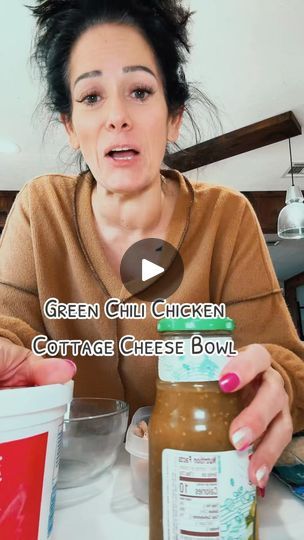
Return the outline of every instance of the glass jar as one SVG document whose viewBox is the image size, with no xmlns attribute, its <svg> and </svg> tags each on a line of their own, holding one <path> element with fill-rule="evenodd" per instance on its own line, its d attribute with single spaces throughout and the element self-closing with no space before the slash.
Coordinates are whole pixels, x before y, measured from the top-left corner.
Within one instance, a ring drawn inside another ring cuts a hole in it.
<svg viewBox="0 0 304 540">
<path fill-rule="evenodd" d="M 254 486 L 250 484 L 248 477 L 248 451 L 236 452 L 229 439 L 229 425 L 242 409 L 239 392 L 225 394 L 220 390 L 217 380 L 228 358 L 222 354 L 207 354 L 205 350 L 199 354 L 193 354 L 193 336 L 200 336 L 199 340 L 203 345 L 209 344 L 231 351 L 234 323 L 231 319 L 163 319 L 158 324 L 158 329 L 165 338 L 183 340 L 185 354 L 181 356 L 163 356 L 159 358 L 159 373 L 155 405 L 149 424 L 149 470 L 150 540 L 193 540 L 199 538 L 217 538 L 221 540 L 254 540 L 256 495 Z"/>
</svg>

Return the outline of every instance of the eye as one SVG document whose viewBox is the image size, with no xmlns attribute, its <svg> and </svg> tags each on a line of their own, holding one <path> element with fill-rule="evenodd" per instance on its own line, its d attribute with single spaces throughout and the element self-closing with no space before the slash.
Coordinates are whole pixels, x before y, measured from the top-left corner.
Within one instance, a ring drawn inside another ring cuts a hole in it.
<svg viewBox="0 0 304 540">
<path fill-rule="evenodd" d="M 145 87 L 139 87 L 135 89 L 132 93 L 132 95 L 134 95 L 137 100 L 141 101 L 145 101 L 148 97 L 150 95 L 154 93 L 152 88 L 144 86 Z"/>
<path fill-rule="evenodd" d="M 89 106 L 92 106 L 99 102 L 101 98 L 97 93 L 89 93 L 91 94 L 87 94 L 79 99 L 80 100 L 75 100 L 79 103 L 84 103 Z"/>
</svg>

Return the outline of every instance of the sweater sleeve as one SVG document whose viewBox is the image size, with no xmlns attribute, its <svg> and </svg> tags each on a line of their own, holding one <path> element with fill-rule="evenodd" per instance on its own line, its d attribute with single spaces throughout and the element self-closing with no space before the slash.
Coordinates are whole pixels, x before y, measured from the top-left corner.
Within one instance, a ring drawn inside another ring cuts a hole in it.
<svg viewBox="0 0 304 540">
<path fill-rule="evenodd" d="M 45 330 L 42 317 L 37 288 L 34 253 L 31 232 L 31 227 L 29 215 L 29 203 L 26 185 L 17 196 L 6 222 L 0 241 L 0 337 L 4 337 L 16 344 L 30 349 L 32 340 L 37 334 L 45 334 Z"/>
<path fill-rule="evenodd" d="M 295 432 L 304 428 L 304 343 L 300 341 L 288 310 L 275 274 L 266 244 L 256 216 L 250 204 L 246 201 L 230 264 L 228 268 L 223 289 L 222 300 L 227 305 L 227 314 L 236 321 L 236 327 L 235 336 L 237 349 L 253 343 L 259 343 L 264 345 L 272 356 L 272 365 L 283 377 L 286 390 L 289 394 L 291 411 Z"/>
</svg>

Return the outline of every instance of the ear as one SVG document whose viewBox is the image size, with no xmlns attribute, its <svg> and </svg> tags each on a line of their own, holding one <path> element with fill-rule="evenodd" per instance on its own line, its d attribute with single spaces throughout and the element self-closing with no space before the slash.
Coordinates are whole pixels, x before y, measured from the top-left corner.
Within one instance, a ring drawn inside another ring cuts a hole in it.
<svg viewBox="0 0 304 540">
<path fill-rule="evenodd" d="M 168 122 L 168 135 L 167 133 L 168 142 L 174 142 L 178 139 L 183 118 L 184 108 L 180 108 L 178 112 L 173 115 L 170 116 Z"/>
<path fill-rule="evenodd" d="M 60 119 L 64 126 L 69 138 L 70 144 L 75 150 L 79 149 L 80 147 L 77 136 L 72 123 L 71 119 L 65 114 L 60 114 Z"/>
</svg>

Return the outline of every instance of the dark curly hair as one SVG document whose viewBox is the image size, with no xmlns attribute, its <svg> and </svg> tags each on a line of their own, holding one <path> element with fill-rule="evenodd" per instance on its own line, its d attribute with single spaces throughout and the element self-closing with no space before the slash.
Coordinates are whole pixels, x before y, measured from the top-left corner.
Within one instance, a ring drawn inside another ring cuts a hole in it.
<svg viewBox="0 0 304 540">
<path fill-rule="evenodd" d="M 33 58 L 36 62 L 40 71 L 41 79 L 46 82 L 46 93 L 42 102 L 54 114 L 65 114 L 70 118 L 73 111 L 68 78 L 70 57 L 73 46 L 83 32 L 93 26 L 104 23 L 114 23 L 129 25 L 139 30 L 153 50 L 162 78 L 165 96 L 169 113 L 173 115 L 183 108 L 189 116 L 197 142 L 200 132 L 199 127 L 187 107 L 187 102 L 192 95 L 216 112 L 216 108 L 212 103 L 199 89 L 190 87 L 185 78 L 184 69 L 190 48 L 188 32 L 189 21 L 193 13 L 182 5 L 182 0 L 36 0 L 36 6 L 27 6 L 37 20 L 37 29 L 34 41 Z"/>
</svg>

